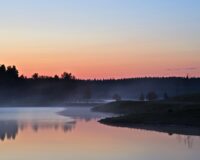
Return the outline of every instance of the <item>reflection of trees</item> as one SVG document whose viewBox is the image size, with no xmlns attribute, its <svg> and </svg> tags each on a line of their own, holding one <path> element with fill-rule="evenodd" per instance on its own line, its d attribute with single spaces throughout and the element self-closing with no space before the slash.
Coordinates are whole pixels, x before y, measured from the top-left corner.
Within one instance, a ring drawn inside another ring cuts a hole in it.
<svg viewBox="0 0 200 160">
<path fill-rule="evenodd" d="M 62 126 L 63 131 L 66 132 L 72 131 L 75 127 L 75 122 L 73 123 L 67 123 Z"/>
<path fill-rule="evenodd" d="M 60 129 L 61 130 L 66 133 L 66 132 L 71 131 L 75 128 L 75 122 L 39 122 L 41 121 L 35 122 L 19 122 L 12 120 L 14 121 L 0 121 L 0 140 L 3 141 L 6 139 L 10 140 L 13 139 L 13 140 L 15 139 L 17 135 L 19 130 L 24 131 L 25 129 L 30 127 L 34 132 L 38 132 L 39 130 L 46 129 L 50 130 L 51 129 L 56 131 Z"/>
<path fill-rule="evenodd" d="M 18 126 L 16 122 L 17 121 L 9 121 L 5 122 L 7 121 L 4 121 L 0 122 L 0 138 L 3 142 L 5 139 L 5 138 L 10 139 L 15 139 L 16 136 L 18 132 Z"/>
<path fill-rule="evenodd" d="M 36 132 L 40 131 L 38 130 L 47 129 L 52 129 L 56 131 L 60 129 L 64 132 L 71 131 L 73 128 L 74 130 L 75 124 L 75 122 L 33 122 L 31 125 L 32 130 Z"/>
<path fill-rule="evenodd" d="M 184 136 L 178 135 L 177 138 L 179 142 L 180 143 L 184 143 L 187 147 L 191 149 L 191 147 L 192 149 L 195 141 L 193 136 Z"/>
</svg>

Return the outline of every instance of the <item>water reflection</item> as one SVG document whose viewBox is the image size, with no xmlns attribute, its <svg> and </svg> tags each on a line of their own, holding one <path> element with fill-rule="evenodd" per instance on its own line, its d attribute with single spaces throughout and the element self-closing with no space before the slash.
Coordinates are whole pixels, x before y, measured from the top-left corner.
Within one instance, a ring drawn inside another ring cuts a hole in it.
<svg viewBox="0 0 200 160">
<path fill-rule="evenodd" d="M 182 143 L 190 149 L 192 149 L 195 141 L 194 137 L 190 136 L 177 135 L 177 139 L 179 143 Z"/>
<path fill-rule="evenodd" d="M 38 132 L 39 130 L 46 129 L 50 130 L 54 129 L 52 130 L 57 130 L 61 129 L 63 132 L 67 132 L 73 130 L 75 127 L 76 122 L 74 121 L 75 122 L 70 122 L 56 123 L 58 122 L 50 123 L 45 122 L 47 123 L 35 123 L 35 122 L 31 124 L 31 127 L 34 132 Z M 21 124 L 22 126 L 23 128 L 23 124 Z"/>
<path fill-rule="evenodd" d="M 137 129 L 133 129 L 112 127 L 98 123 L 95 119 L 101 118 L 104 115 L 89 116 L 88 109 L 84 110 L 83 108 L 78 112 L 77 108 L 73 110 L 72 108 L 65 111 L 67 113 L 67 117 L 56 114 L 64 109 L 54 110 L 49 109 L 29 109 L 13 111 L 12 112 L 8 111 L 1 112 L 0 108 L 0 151 L 1 149 L 0 159 L 6 159 L 13 160 L 17 159 L 24 160 L 31 159 L 29 160 L 40 159 L 48 160 L 61 159 L 71 159 L 78 160 L 82 159 L 89 160 L 100 160 L 104 159 L 115 160 L 128 160 L 132 159 L 145 160 L 160 160 L 158 159 L 167 160 L 171 159 L 182 160 L 186 158 L 193 160 L 199 160 L 200 139 L 196 136 L 183 136 L 174 134 L 170 136 L 166 133 Z M 87 121 L 89 117 L 90 121 Z"/>
<path fill-rule="evenodd" d="M 105 113 L 107 114 L 103 113 L 93 112 L 91 111 L 92 107 L 69 107 L 64 110 L 58 113 L 61 115 L 71 117 L 77 120 L 83 120 L 87 122 L 89 122 L 93 120 L 101 119 L 102 118 L 109 117 L 113 116 L 113 114 Z"/>
<path fill-rule="evenodd" d="M 190 136 L 188 131 L 187 133 L 186 131 L 186 135 L 185 132 L 182 132 L 182 135 L 181 133 L 171 132 L 170 133 L 168 132 L 169 128 L 169 126 L 167 130 L 163 130 L 163 129 L 161 126 L 160 129 L 157 127 L 151 127 L 147 128 L 145 125 L 145 127 L 135 128 L 128 128 L 134 132 L 135 131 L 140 131 L 146 133 L 144 134 L 153 133 L 163 135 L 167 135 L 167 136 L 172 138 L 170 139 L 174 139 L 180 144 L 184 144 L 188 149 L 192 149 L 194 146 L 194 145 L 198 143 L 199 147 L 200 145 L 200 136 L 195 135 L 192 135 L 193 134 L 194 134 L 193 129 L 192 132 L 191 129 L 186 127 L 187 130 L 188 128 L 191 132 L 191 134 L 191 135 Z M 170 128 L 172 130 L 175 128 L 172 128 L 174 127 Z"/>
<path fill-rule="evenodd" d="M 29 128 L 35 133 L 37 133 L 41 130 L 48 130 L 61 131 L 65 133 L 69 132 L 75 129 L 76 123 L 76 122 L 80 120 L 85 120 L 83 121 L 87 122 L 105 117 L 105 114 L 91 112 L 90 107 L 80 107 L 72 108 L 72 107 L 67 108 L 14 108 L 1 108 L 0 111 L 0 139 L 1 141 L 8 140 L 15 140 L 15 139 L 20 131 L 22 132 L 23 131 Z"/>
<path fill-rule="evenodd" d="M 43 129 L 50 130 L 54 130 L 56 131 L 61 130 L 66 133 L 72 131 L 75 127 L 76 123 L 75 121 L 71 122 L 19 122 L 12 120 L 8 121 L 0 121 L 0 140 L 3 141 L 6 139 L 9 140 L 15 140 L 19 131 L 23 131 L 28 128 L 30 128 L 36 133 L 40 131 L 41 130 L 45 130 Z"/>
<path fill-rule="evenodd" d="M 15 139 L 18 132 L 18 127 L 19 129 L 17 122 L 15 121 L 4 122 L 2 120 L 0 123 L 0 138 L 3 142 L 5 139 L 5 138 L 10 140 L 11 139 Z"/>
<path fill-rule="evenodd" d="M 45 129 L 48 130 L 60 130 L 66 133 L 74 129 L 76 124 L 75 120 L 71 118 L 57 115 L 56 113 L 64 109 L 62 108 L 12 108 L 1 108 L 0 111 L 0 139 L 1 141 L 8 140 L 15 140 L 15 139 L 20 131 L 22 132 L 23 131 L 29 128 L 31 128 L 32 131 L 36 133 L 40 131 Z"/>
</svg>

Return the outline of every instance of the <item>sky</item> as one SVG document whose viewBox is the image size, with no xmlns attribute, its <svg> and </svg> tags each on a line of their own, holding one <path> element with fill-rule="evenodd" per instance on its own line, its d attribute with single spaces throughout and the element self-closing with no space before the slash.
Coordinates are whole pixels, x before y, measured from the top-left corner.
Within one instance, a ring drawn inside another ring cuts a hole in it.
<svg viewBox="0 0 200 160">
<path fill-rule="evenodd" d="M 35 72 L 45 75 L 49 75 L 60 74 L 65 71 L 73 73 L 76 77 L 86 79 L 101 78 L 122 78 L 152 76 L 184 76 L 188 75 L 198 77 L 200 76 L 200 0 L 93 0 L 5 0 L 0 0 L 0 64 L 12 65 L 16 65 L 22 75 L 30 76 Z"/>
</svg>

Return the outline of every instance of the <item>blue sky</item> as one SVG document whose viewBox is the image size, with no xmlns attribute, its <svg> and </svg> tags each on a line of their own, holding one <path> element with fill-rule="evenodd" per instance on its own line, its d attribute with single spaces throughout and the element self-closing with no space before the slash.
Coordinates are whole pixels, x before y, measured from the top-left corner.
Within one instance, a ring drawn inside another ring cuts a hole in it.
<svg viewBox="0 0 200 160">
<path fill-rule="evenodd" d="M 102 26 L 115 25 L 121 25 L 119 26 L 127 25 L 131 26 L 138 25 L 145 25 L 146 29 L 152 26 L 169 27 L 173 25 L 183 24 L 187 26 L 196 27 L 192 25 L 199 25 L 200 11 L 200 1 L 196 0 L 169 0 L 165 1 L 161 0 L 94 0 L 36 0 L 8 0 L 0 2 L 0 11 L 1 23 L 8 24 L 8 25 L 13 23 L 19 25 L 20 24 L 30 26 L 41 21 L 42 27 L 52 26 L 54 22 L 55 23 L 60 23 L 64 25 L 70 24 L 70 22 L 80 26 L 85 24 L 93 26 L 98 25 Z M 46 22 L 42 21 L 46 20 Z"/>
<path fill-rule="evenodd" d="M 2 44 L 0 48 L 2 59 L 9 64 L 15 62 L 9 57 L 25 57 L 28 59 L 33 56 L 35 57 L 34 61 L 42 61 L 38 55 L 47 53 L 53 46 L 54 52 L 57 48 L 56 55 L 68 57 L 69 60 L 62 62 L 64 67 L 55 71 L 67 68 L 81 75 L 82 71 L 72 69 L 73 65 L 64 65 L 64 63 L 69 63 L 74 61 L 73 54 L 87 57 L 81 59 L 84 63 L 89 63 L 94 60 L 91 57 L 92 52 L 99 58 L 103 60 L 103 54 L 110 58 L 116 55 L 119 59 L 115 64 L 111 64 L 111 67 L 119 69 L 120 65 L 123 66 L 127 65 L 127 68 L 136 67 L 140 68 L 137 73 L 154 75 L 153 70 L 148 72 L 142 72 L 142 67 L 146 64 L 150 65 L 154 64 L 153 60 L 149 61 L 145 60 L 139 64 L 143 57 L 151 58 L 152 57 L 160 57 L 161 64 L 166 63 L 163 67 L 163 72 L 167 65 L 171 68 L 200 67 L 198 64 L 200 57 L 200 1 L 198 0 L 5 0 L 0 0 L 0 32 L 1 36 L 0 41 Z M 29 72 L 24 69 L 28 64 L 21 60 L 17 60 L 16 63 L 21 67 L 24 72 Z M 86 66 L 84 64 L 78 67 L 85 67 L 84 71 L 89 67 L 99 68 L 100 66 Z M 46 48 L 44 52 L 36 50 L 38 48 Z M 166 57 L 173 57 L 171 64 L 169 58 L 165 63 Z M 122 55 L 127 57 L 124 61 L 120 61 Z M 131 62 L 129 58 L 136 58 L 136 62 Z M 48 72 L 39 68 L 35 68 L 45 73 Z M 129 73 L 136 72 L 134 69 L 126 72 Z M 124 50 L 124 52 L 118 53 L 116 51 Z M 172 73 L 181 75 L 186 73 Z M 197 75 L 196 70 L 192 74 Z M 46 62 L 49 65 L 54 63 Z M 53 53 L 49 53 L 50 58 Z M 102 72 L 98 75 L 104 75 Z M 120 76 L 126 76 L 124 73 Z M 46 70 L 50 69 L 47 66 Z M 162 73 L 165 75 L 169 73 Z M 118 75 L 113 74 L 114 77 Z M 58 62 L 62 61 L 58 59 Z"/>
</svg>

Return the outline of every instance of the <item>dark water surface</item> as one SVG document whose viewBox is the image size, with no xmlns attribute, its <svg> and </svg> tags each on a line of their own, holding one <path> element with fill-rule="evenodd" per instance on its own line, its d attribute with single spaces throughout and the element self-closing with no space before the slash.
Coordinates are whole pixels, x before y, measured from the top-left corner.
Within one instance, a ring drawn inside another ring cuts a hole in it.
<svg viewBox="0 0 200 160">
<path fill-rule="evenodd" d="M 69 108 L 66 110 L 63 108 L 0 108 L 0 160 L 34 160 L 38 159 L 45 160 L 107 160 L 168 160 L 199 160 L 200 154 L 200 137 L 194 136 L 172 135 L 151 131 L 123 128 L 117 128 L 104 125 L 97 122 L 98 119 L 108 115 L 100 114 L 94 114 L 90 112 L 90 108 Z M 61 112 L 62 115 L 57 114 Z"/>
</svg>

